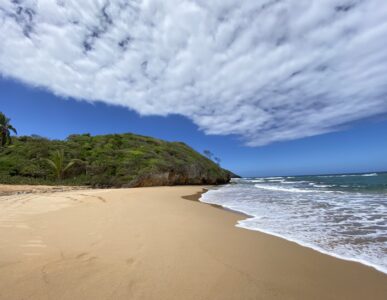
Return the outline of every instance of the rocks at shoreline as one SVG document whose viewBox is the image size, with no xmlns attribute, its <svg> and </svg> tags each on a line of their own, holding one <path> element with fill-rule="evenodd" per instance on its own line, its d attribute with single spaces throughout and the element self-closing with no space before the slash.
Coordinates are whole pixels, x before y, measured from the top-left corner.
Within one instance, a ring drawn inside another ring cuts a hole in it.
<svg viewBox="0 0 387 300">
<path fill-rule="evenodd" d="M 231 178 L 231 174 L 225 171 L 224 174 L 218 175 L 219 174 L 214 175 L 210 173 L 206 170 L 195 165 L 191 165 L 181 169 L 177 171 L 174 170 L 167 172 L 151 174 L 147 174 L 139 177 L 129 183 L 126 187 L 137 187 L 160 186 L 187 185 L 213 185 L 224 184 L 229 182 Z"/>
</svg>

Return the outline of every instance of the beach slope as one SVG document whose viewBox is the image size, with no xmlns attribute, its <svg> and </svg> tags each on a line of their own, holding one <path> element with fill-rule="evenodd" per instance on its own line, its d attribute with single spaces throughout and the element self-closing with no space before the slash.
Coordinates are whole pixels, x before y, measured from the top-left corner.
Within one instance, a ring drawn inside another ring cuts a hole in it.
<svg viewBox="0 0 387 300">
<path fill-rule="evenodd" d="M 195 201 L 196 196 L 202 191 L 202 187 L 180 187 L 161 187 L 132 189 L 68 191 L 55 193 L 10 195 L 0 197 L 0 299 L 40 299 L 147 299 L 266 299 L 387 299 L 387 276 L 373 269 L 360 264 L 337 259 L 273 236 L 234 227 L 241 215 Z"/>
</svg>

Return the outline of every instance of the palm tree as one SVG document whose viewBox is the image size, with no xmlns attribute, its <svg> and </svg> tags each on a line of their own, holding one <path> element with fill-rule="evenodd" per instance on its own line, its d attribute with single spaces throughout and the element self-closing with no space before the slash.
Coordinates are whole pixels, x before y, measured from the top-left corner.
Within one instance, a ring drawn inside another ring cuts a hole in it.
<svg viewBox="0 0 387 300">
<path fill-rule="evenodd" d="M 63 179 L 65 172 L 75 164 L 78 161 L 74 159 L 65 165 L 64 161 L 65 157 L 63 149 L 56 151 L 52 153 L 52 155 L 51 159 L 45 159 L 45 160 L 52 168 L 54 172 L 57 179 L 59 180 Z"/>
<path fill-rule="evenodd" d="M 11 131 L 16 134 L 17 134 L 17 132 L 15 128 L 10 124 L 10 119 L 5 116 L 1 111 L 0 114 L 0 138 L 1 142 L 0 145 L 3 147 L 7 145 L 7 144 L 11 144 L 12 140 L 11 139 Z"/>
</svg>

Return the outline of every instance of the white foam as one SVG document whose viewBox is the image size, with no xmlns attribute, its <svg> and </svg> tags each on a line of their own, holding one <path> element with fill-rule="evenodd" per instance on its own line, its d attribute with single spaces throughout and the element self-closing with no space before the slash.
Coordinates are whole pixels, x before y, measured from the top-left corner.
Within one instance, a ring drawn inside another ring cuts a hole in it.
<svg viewBox="0 0 387 300">
<path fill-rule="evenodd" d="M 322 184 L 308 183 L 314 187 L 323 188 L 333 187 L 335 185 L 324 185 Z"/>
<path fill-rule="evenodd" d="M 378 176 L 378 174 L 376 173 L 369 173 L 365 174 L 350 174 L 334 175 L 321 175 L 316 177 L 328 178 L 343 177 L 357 177 L 361 176 L 363 177 Z"/>
<path fill-rule="evenodd" d="M 255 186 L 256 188 L 268 190 L 273 191 L 287 192 L 294 193 L 313 193 L 320 192 L 329 193 L 333 193 L 333 191 L 321 191 L 297 188 L 295 187 L 289 187 L 275 186 L 267 185 L 255 184 Z"/>
<path fill-rule="evenodd" d="M 306 193 L 313 192 L 313 191 L 301 189 L 295 188 L 287 188 L 279 186 L 275 186 L 265 185 L 255 184 L 255 186 L 256 188 L 268 190 L 273 191 L 290 192 L 302 193 Z"/>
<path fill-rule="evenodd" d="M 278 234 L 274 232 L 257 228 L 251 228 L 242 224 L 243 220 L 237 222 L 236 227 L 237 227 L 260 232 L 278 237 L 284 239 L 288 241 L 293 242 L 304 247 L 310 248 L 321 253 L 344 260 L 349 261 L 351 261 L 363 264 L 371 267 L 383 273 L 387 274 L 387 267 L 383 267 L 369 262 L 369 261 L 360 258 L 358 259 L 352 257 L 336 254 L 337 253 L 327 251 L 322 248 L 312 244 L 308 243 L 306 243 L 297 239 L 290 238 L 284 235 Z M 240 211 L 238 211 L 242 213 L 244 212 Z M 236 211 L 238 210 L 232 209 Z"/>
<path fill-rule="evenodd" d="M 255 180 L 251 180 L 251 182 L 260 183 L 265 182 L 265 180 L 263 179 L 253 179 Z"/>
<path fill-rule="evenodd" d="M 262 232 L 280 237 L 298 244 L 335 257 L 364 264 L 387 274 L 387 258 L 384 253 L 387 243 L 382 241 L 386 234 L 387 221 L 384 217 L 387 211 L 387 205 L 382 195 L 371 195 L 365 196 L 359 193 L 340 193 L 328 194 L 323 191 L 302 189 L 294 187 L 284 187 L 279 184 L 243 184 L 228 185 L 204 194 L 200 200 L 206 203 L 217 204 L 229 209 L 243 213 L 252 217 L 238 222 L 236 226 L 243 228 Z M 355 241 L 360 239 L 365 242 L 359 243 Z"/>
</svg>

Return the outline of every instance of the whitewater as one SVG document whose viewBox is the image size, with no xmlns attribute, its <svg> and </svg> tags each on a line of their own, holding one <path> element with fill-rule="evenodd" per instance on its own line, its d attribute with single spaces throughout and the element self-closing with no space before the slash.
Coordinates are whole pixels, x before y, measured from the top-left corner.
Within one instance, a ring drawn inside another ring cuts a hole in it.
<svg viewBox="0 0 387 300">
<path fill-rule="evenodd" d="M 201 201 L 206 203 L 217 204 L 229 209 L 241 212 L 248 216 L 243 220 L 239 221 L 236 226 L 251 230 L 259 231 L 281 237 L 299 244 L 342 259 L 356 261 L 375 268 L 387 274 L 387 173 L 368 173 L 364 174 L 349 174 L 309 176 L 250 178 L 234 179 L 231 184 L 210 190 L 202 196 Z"/>
</svg>

